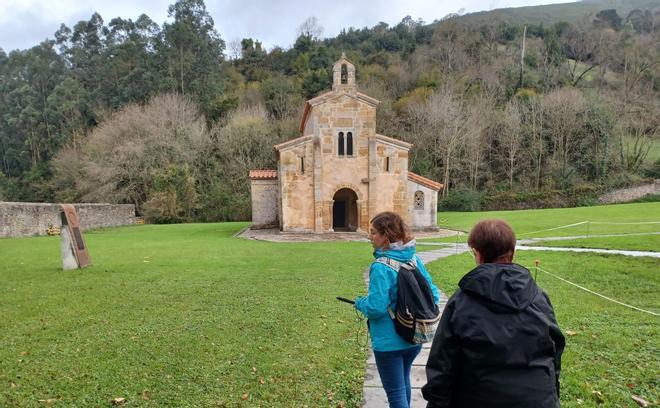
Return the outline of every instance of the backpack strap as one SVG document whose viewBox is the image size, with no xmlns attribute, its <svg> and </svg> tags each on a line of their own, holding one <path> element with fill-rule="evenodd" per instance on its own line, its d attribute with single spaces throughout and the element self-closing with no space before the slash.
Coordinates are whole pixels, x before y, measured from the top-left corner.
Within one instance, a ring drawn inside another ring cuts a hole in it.
<svg viewBox="0 0 660 408">
<path fill-rule="evenodd" d="M 387 257 L 380 257 L 375 260 L 375 262 L 383 264 L 389 267 L 398 273 L 399 269 L 403 267 L 410 270 L 411 269 L 417 268 L 416 258 L 414 257 L 408 262 L 404 263 Z"/>
<path fill-rule="evenodd" d="M 375 262 L 383 264 L 389 267 L 394 270 L 398 274 L 401 267 L 411 270 L 417 268 L 416 258 L 414 257 L 407 263 L 400 262 L 390 258 L 386 257 L 380 257 L 375 260 Z M 387 311 L 391 318 L 394 319 L 397 317 L 393 310 L 388 306 Z"/>
</svg>

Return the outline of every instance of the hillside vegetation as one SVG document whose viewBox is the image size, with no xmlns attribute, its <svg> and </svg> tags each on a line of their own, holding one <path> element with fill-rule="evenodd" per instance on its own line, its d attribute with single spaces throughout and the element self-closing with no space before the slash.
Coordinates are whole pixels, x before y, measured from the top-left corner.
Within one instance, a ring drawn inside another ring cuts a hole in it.
<svg viewBox="0 0 660 408">
<path fill-rule="evenodd" d="M 537 24 L 553 24 L 559 21 L 574 23 L 593 19 L 596 14 L 603 10 L 612 9 L 616 10 L 619 15 L 626 16 L 636 9 L 643 10 L 657 11 L 660 7 L 660 0 L 585 0 L 575 2 L 534 6 L 496 9 L 489 11 L 470 13 L 462 18 L 471 23 L 485 23 L 492 20 L 505 21 L 512 23 Z"/>
<path fill-rule="evenodd" d="M 0 199 L 27 201 L 92 201 L 134 203 L 140 213 L 155 222 L 245 220 L 250 216 L 248 169 L 276 167 L 273 144 L 296 136 L 304 101 L 329 88 L 332 65 L 344 51 L 357 68 L 358 88 L 379 100 L 377 132 L 412 142 L 410 170 L 444 183 L 442 209 L 466 210 L 586 205 L 603 191 L 660 177 L 660 165 L 656 152 L 660 129 L 660 17 L 656 2 L 626 1 L 587 2 L 494 11 L 519 17 L 476 19 L 480 14 L 447 16 L 430 23 L 405 17 L 394 27 L 382 22 L 371 28 L 347 28 L 334 38 L 321 38 L 322 28 L 314 17 L 297 27 L 298 38 L 291 48 L 264 49 L 258 40 L 249 38 L 227 43 L 219 35 L 203 0 L 180 0 L 168 7 L 169 21 L 159 25 L 144 14 L 135 20 L 119 18 L 105 20 L 97 13 L 71 27 L 64 25 L 51 38 L 27 50 L 0 51 Z"/>
</svg>

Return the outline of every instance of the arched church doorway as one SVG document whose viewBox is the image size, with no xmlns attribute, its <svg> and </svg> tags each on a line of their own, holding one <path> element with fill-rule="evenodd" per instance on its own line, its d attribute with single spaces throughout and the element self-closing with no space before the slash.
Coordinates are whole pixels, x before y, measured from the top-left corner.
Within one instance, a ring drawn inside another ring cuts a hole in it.
<svg viewBox="0 0 660 408">
<path fill-rule="evenodd" d="M 348 188 L 342 188 L 336 192 L 333 198 L 332 224 L 335 232 L 340 231 L 356 231 L 358 226 L 357 195 L 354 191 Z"/>
</svg>

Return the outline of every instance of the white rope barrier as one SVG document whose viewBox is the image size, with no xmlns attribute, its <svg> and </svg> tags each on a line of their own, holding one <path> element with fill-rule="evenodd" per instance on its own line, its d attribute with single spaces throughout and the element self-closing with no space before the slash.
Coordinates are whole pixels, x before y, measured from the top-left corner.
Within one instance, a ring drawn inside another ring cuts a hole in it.
<svg viewBox="0 0 660 408">
<path fill-rule="evenodd" d="M 624 303 L 608 297 L 584 287 L 569 281 L 561 277 L 543 269 L 539 267 L 535 266 L 534 268 L 567 283 L 587 292 L 593 294 L 609 301 L 613 302 L 631 309 L 650 314 L 656 316 L 660 316 L 660 314 L 650 311 L 646 310 L 630 305 Z"/>
<path fill-rule="evenodd" d="M 586 221 L 591 224 L 608 225 L 645 225 L 656 224 L 660 224 L 660 221 L 646 222 L 630 222 L 624 223 L 606 222 L 590 221 Z"/>
<path fill-rule="evenodd" d="M 656 232 L 645 232 L 629 233 L 597 234 L 583 235 L 571 236 L 549 237 L 544 237 L 528 238 L 520 241 L 531 241 L 535 242 L 552 241 L 561 241 L 581 239 L 601 238 L 606 237 L 620 237 L 639 236 L 656 235 L 660 235 L 660 231 Z"/>
<path fill-rule="evenodd" d="M 535 234 L 536 233 L 550 231 L 572 227 L 585 224 L 589 222 L 590 221 L 583 221 L 577 223 L 566 225 L 561 226 L 552 228 L 535 231 L 519 234 L 519 236 L 531 234 Z"/>
<path fill-rule="evenodd" d="M 587 224 L 587 229 L 590 224 L 605 225 L 653 225 L 660 224 L 660 221 L 640 222 L 630 222 L 620 223 L 614 222 L 592 221 L 587 220 L 571 224 L 545 229 L 529 232 L 518 234 L 518 236 L 530 235 L 542 232 L 545 232 L 574 227 Z"/>
</svg>

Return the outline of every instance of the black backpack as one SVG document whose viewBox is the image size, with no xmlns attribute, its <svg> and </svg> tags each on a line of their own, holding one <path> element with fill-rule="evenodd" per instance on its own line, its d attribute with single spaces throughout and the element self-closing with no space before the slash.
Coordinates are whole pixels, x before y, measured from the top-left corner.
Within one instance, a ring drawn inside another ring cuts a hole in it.
<svg viewBox="0 0 660 408">
<path fill-rule="evenodd" d="M 416 261 L 413 257 L 410 262 L 404 263 L 382 256 L 375 261 L 384 264 L 397 271 L 398 298 L 395 311 L 388 309 L 390 316 L 394 321 L 395 329 L 398 335 L 408 342 L 414 344 L 420 344 L 432 341 L 436 331 L 441 315 L 438 305 L 434 301 L 430 285 L 417 267 Z"/>
</svg>

